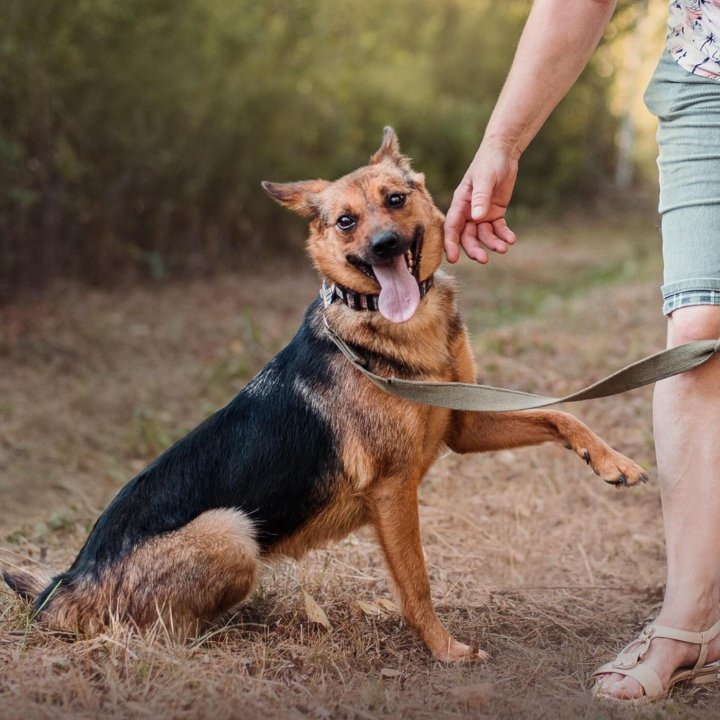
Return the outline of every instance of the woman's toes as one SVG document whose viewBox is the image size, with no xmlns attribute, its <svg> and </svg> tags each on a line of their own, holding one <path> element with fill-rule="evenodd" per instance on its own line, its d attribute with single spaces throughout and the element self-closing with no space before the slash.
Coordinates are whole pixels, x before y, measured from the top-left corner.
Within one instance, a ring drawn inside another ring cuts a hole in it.
<svg viewBox="0 0 720 720">
<path fill-rule="evenodd" d="M 603 691 L 607 692 L 610 688 L 612 686 L 623 679 L 623 676 L 618 674 L 606 674 L 598 677 L 598 683 Z"/>
<path fill-rule="evenodd" d="M 607 692 L 613 696 L 620 699 L 633 699 L 641 696 L 643 693 L 642 687 L 635 681 L 629 678 L 625 678 L 611 685 Z"/>
<path fill-rule="evenodd" d="M 628 699 L 630 696 L 630 690 L 627 685 L 626 681 L 622 680 L 616 682 L 611 685 L 609 689 L 609 693 L 614 697 L 621 699 Z"/>
<path fill-rule="evenodd" d="M 605 695 L 620 699 L 633 699 L 641 696 L 645 693 L 639 683 L 631 678 L 618 674 L 607 674 L 597 678 L 598 688 L 601 693 Z"/>
<path fill-rule="evenodd" d="M 609 675 L 603 675 L 596 678 L 597 684 L 600 690 L 605 691 L 612 683 L 611 679 Z"/>
</svg>

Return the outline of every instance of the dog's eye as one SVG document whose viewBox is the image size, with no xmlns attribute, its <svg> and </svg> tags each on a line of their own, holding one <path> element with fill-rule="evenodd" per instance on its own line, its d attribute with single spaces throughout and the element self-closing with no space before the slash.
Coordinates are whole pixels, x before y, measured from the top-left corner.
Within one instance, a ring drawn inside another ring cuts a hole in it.
<svg viewBox="0 0 720 720">
<path fill-rule="evenodd" d="M 389 207 L 394 208 L 399 208 L 403 207 L 406 201 L 406 194 L 402 193 L 393 193 L 387 196 L 387 203 Z"/>
<path fill-rule="evenodd" d="M 353 216 L 347 215 L 341 215 L 336 222 L 336 225 L 339 230 L 346 232 L 352 229 L 356 224 L 357 220 Z"/>
</svg>

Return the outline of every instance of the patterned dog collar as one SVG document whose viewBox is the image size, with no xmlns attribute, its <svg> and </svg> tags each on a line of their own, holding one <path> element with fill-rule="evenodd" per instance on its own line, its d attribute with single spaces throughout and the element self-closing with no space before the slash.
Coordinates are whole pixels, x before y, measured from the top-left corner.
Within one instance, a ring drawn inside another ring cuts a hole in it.
<svg viewBox="0 0 720 720">
<path fill-rule="evenodd" d="M 343 287 L 336 283 L 329 284 L 323 279 L 322 285 L 320 291 L 320 295 L 326 308 L 336 300 L 340 300 L 351 309 L 360 311 L 363 310 L 378 311 L 378 294 L 363 294 Z M 418 285 L 421 299 L 427 294 L 434 284 L 434 275 L 431 275 L 423 281 L 418 281 Z"/>
</svg>

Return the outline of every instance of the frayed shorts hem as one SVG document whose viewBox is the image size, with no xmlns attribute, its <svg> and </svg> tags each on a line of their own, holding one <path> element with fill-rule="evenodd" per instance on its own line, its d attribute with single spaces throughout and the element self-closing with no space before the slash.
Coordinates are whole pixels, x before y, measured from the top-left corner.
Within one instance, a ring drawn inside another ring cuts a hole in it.
<svg viewBox="0 0 720 720">
<path fill-rule="evenodd" d="M 720 279 L 716 278 L 705 278 L 707 279 L 686 280 L 670 283 L 662 287 L 663 302 L 663 313 L 667 316 L 677 309 L 683 307 L 702 305 L 720 305 Z"/>
</svg>

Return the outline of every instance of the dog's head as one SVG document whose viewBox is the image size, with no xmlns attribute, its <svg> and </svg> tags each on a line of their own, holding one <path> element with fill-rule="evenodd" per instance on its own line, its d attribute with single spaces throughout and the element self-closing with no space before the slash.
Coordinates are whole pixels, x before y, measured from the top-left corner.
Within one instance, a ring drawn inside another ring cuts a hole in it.
<svg viewBox="0 0 720 720">
<path fill-rule="evenodd" d="M 424 176 L 413 171 L 408 158 L 400 154 L 397 138 L 392 128 L 386 127 L 381 147 L 372 156 L 369 164 L 335 181 L 313 180 L 281 184 L 263 182 L 264 189 L 279 203 L 311 219 L 308 249 L 319 272 L 330 282 L 362 294 L 379 294 L 379 309 L 382 315 L 393 322 L 405 322 L 413 316 L 420 301 L 419 283 L 435 272 L 441 262 L 443 215 L 435 206 L 424 184 Z"/>
</svg>

